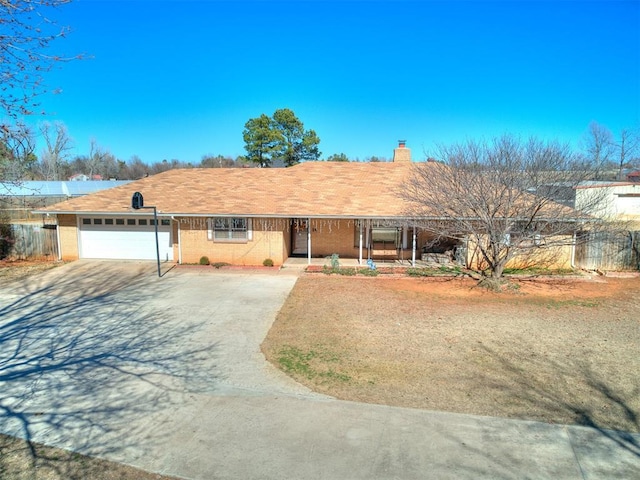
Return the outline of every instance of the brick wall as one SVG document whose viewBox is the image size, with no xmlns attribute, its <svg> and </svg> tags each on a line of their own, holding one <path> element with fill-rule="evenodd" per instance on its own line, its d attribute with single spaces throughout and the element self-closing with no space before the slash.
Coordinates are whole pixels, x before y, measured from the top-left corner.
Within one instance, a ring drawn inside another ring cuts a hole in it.
<svg viewBox="0 0 640 480">
<path fill-rule="evenodd" d="M 566 269 L 571 268 L 571 264 L 573 249 L 571 242 L 573 237 L 567 236 L 548 237 L 549 246 L 541 246 L 530 251 L 516 256 L 509 261 L 506 266 L 508 268 L 525 268 L 536 267 L 552 269 Z M 488 268 L 486 262 L 482 257 L 477 246 L 474 242 L 470 241 L 468 245 L 467 256 L 467 264 L 473 268 L 482 269 Z"/>
<path fill-rule="evenodd" d="M 62 260 L 76 260 L 79 258 L 78 243 L 78 232 L 76 216 L 74 215 L 65 215 L 61 214 L 57 216 L 58 220 L 58 229 L 60 241 L 60 254 Z"/>
<path fill-rule="evenodd" d="M 183 263 L 198 263 L 202 256 L 207 256 L 211 262 L 224 262 L 236 265 L 262 265 L 263 261 L 268 258 L 272 259 L 275 265 L 281 265 L 286 258 L 285 232 L 281 225 L 273 227 L 254 220 L 252 224 L 252 239 L 247 241 L 235 242 L 214 241 L 208 239 L 208 227 L 206 218 L 184 218 L 177 219 L 180 223 L 180 241 Z M 176 245 L 176 259 L 179 258 Z"/>
<path fill-rule="evenodd" d="M 313 219 L 310 224 L 311 230 L 311 249 L 312 257 L 322 257 L 329 256 L 335 253 L 342 257 L 349 258 L 358 258 L 358 247 L 354 246 L 355 224 L 354 220 L 323 220 Z"/>
</svg>

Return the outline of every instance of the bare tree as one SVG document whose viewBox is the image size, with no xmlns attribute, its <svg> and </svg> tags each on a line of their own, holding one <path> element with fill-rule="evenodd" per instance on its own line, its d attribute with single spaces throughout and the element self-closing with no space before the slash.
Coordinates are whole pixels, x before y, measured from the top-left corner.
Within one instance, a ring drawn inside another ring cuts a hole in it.
<svg viewBox="0 0 640 480">
<path fill-rule="evenodd" d="M 23 175 L 34 163 L 32 135 L 24 126 L 23 117 L 34 113 L 39 104 L 38 97 L 48 91 L 44 82 L 44 75 L 59 63 L 83 57 L 81 55 L 67 56 L 51 53 L 48 48 L 55 39 L 66 36 L 70 28 L 59 26 L 53 18 L 53 14 L 57 7 L 70 3 L 71 0 L 0 0 L 0 128 L 4 143 L 13 145 L 7 149 L 13 153 L 10 157 L 4 156 L 3 167 L 4 171 L 8 168 L 7 158 L 11 159 L 11 172 L 2 172 L 5 179 L 18 176 L 18 170 Z M 27 165 L 18 165 L 18 161 L 26 161 Z"/>
<path fill-rule="evenodd" d="M 200 163 L 200 167 L 209 168 L 226 168 L 235 167 L 236 165 L 235 161 L 230 156 L 224 156 L 219 154 L 215 156 L 213 155 L 203 155 Z"/>
<path fill-rule="evenodd" d="M 123 172 L 122 179 L 127 179 L 136 180 L 148 176 L 149 166 L 143 162 L 139 156 L 135 155 L 126 163 L 125 168 Z"/>
<path fill-rule="evenodd" d="M 9 118 L 16 120 L 22 116 L 32 114 L 38 105 L 36 97 L 46 92 L 42 76 L 58 63 L 81 57 L 80 55 L 67 57 L 49 52 L 49 46 L 56 39 L 65 36 L 69 31 L 69 27 L 60 27 L 51 16 L 55 9 L 70 2 L 72 0 L 0 0 L 0 23 L 2 30 L 0 37 L 0 76 L 2 83 L 0 98 L 0 107 Z"/>
<path fill-rule="evenodd" d="M 606 168 L 614 165 L 616 143 L 612 132 L 606 127 L 592 120 L 588 127 L 588 130 L 582 141 L 584 150 L 589 161 L 599 167 L 601 172 Z"/>
<path fill-rule="evenodd" d="M 623 180 L 623 170 L 627 164 L 637 153 L 640 146 L 640 135 L 637 130 L 623 129 L 620 134 L 619 140 L 616 145 L 618 157 L 618 179 Z"/>
<path fill-rule="evenodd" d="M 24 179 L 26 173 L 32 166 L 37 161 L 37 157 L 33 154 L 35 147 L 35 141 L 33 133 L 29 127 L 21 123 L 17 123 L 11 128 L 0 126 L 0 180 L 10 182 L 15 182 Z"/>
<path fill-rule="evenodd" d="M 113 178 L 117 176 L 119 169 L 117 161 L 114 155 L 109 150 L 99 146 L 95 139 L 91 139 L 89 156 L 87 160 L 87 167 L 88 171 L 85 173 L 92 179 L 98 175 L 105 179 Z"/>
<path fill-rule="evenodd" d="M 68 133 L 66 126 L 61 122 L 43 122 L 39 127 L 46 146 L 41 156 L 40 169 L 41 174 L 45 180 L 61 180 L 61 166 L 67 163 L 70 152 L 73 148 L 73 142 Z"/>
<path fill-rule="evenodd" d="M 593 165 L 578 164 L 566 145 L 532 139 L 525 143 L 510 136 L 503 136 L 488 143 L 470 141 L 466 143 L 440 147 L 437 157 L 444 163 L 430 162 L 414 165 L 411 178 L 401 195 L 411 206 L 407 212 L 407 217 L 415 220 L 415 225 L 429 233 L 435 241 L 455 240 L 467 246 L 469 252 L 477 256 L 468 265 L 476 269 L 489 285 L 499 285 L 506 265 L 516 257 L 524 262 L 540 262 L 551 261 L 561 248 L 574 242 L 574 234 L 581 223 L 591 221 L 588 213 L 600 199 L 595 197 L 584 203 L 580 212 L 571 207 L 575 198 L 575 186 L 592 175 Z"/>
</svg>

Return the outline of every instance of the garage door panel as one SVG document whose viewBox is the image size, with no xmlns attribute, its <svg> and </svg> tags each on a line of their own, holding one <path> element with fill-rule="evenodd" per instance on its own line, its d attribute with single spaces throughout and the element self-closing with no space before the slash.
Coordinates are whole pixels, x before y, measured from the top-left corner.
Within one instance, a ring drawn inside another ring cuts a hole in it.
<svg viewBox="0 0 640 480">
<path fill-rule="evenodd" d="M 80 258 L 109 259 L 156 260 L 156 243 L 154 226 L 145 226 L 85 225 L 80 224 Z M 161 260 L 173 260 L 173 247 L 171 239 L 170 226 L 158 226 L 159 251 Z"/>
</svg>

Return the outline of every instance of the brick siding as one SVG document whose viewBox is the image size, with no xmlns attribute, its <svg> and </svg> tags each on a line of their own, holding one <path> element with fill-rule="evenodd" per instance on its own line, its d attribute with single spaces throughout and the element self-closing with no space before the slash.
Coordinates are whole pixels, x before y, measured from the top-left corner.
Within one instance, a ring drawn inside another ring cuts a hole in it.
<svg viewBox="0 0 640 480">
<path fill-rule="evenodd" d="M 60 243 L 60 253 L 61 259 L 66 261 L 71 260 L 76 260 L 79 258 L 78 243 L 78 236 L 77 219 L 76 215 L 70 215 L 60 214 L 58 217 L 58 228 Z"/>
</svg>

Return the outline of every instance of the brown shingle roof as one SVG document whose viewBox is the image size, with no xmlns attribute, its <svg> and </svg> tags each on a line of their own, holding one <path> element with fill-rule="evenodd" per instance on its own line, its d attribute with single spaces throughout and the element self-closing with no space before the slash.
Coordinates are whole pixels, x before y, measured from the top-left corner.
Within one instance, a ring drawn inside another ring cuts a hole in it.
<svg viewBox="0 0 640 480">
<path fill-rule="evenodd" d="M 159 214 L 184 215 L 277 216 L 288 217 L 387 217 L 402 216 L 406 209 L 398 194 L 411 171 L 412 163 L 366 163 L 308 162 L 290 168 L 282 169 L 183 169 L 172 170 L 87 196 L 63 202 L 41 210 L 53 213 L 111 213 L 116 214 L 131 213 L 131 196 L 136 191 L 143 193 L 145 206 L 157 206 Z"/>
</svg>

